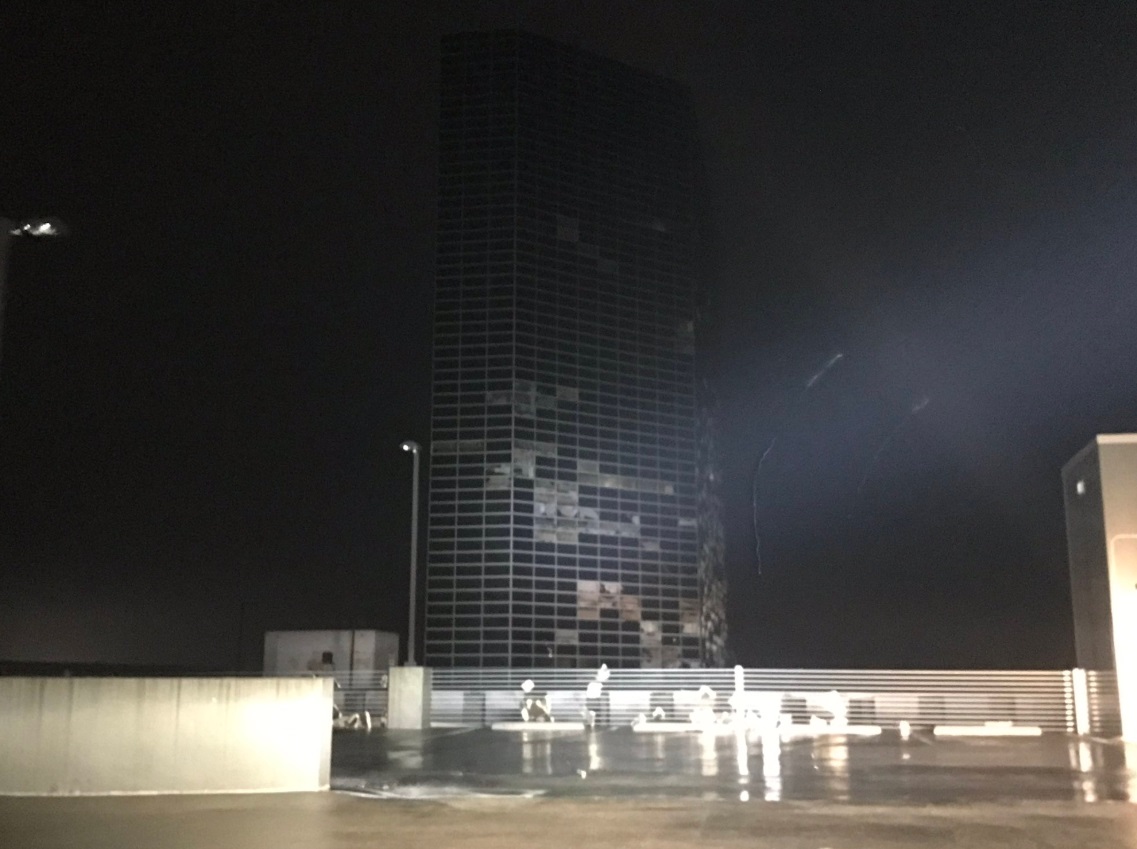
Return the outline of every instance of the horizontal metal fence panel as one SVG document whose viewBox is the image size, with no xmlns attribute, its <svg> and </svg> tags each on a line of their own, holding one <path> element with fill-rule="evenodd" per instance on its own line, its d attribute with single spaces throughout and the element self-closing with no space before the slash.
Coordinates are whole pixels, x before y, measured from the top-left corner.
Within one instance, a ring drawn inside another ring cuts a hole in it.
<svg viewBox="0 0 1137 849">
<path fill-rule="evenodd" d="M 1120 735 L 1121 731 L 1120 711 L 1116 672 L 1111 670 L 1086 670 L 1088 696 L 1090 729 L 1093 734 L 1111 737 Z"/>
<path fill-rule="evenodd" d="M 737 708 L 758 714 L 776 712 L 797 723 L 809 723 L 813 717 L 832 718 L 835 710 L 843 711 L 848 723 L 894 726 L 903 720 L 915 725 L 957 724 L 976 725 L 993 722 L 1040 726 L 1043 730 L 1068 731 L 1075 725 L 1070 673 L 1066 671 L 837 670 L 799 669 L 749 669 L 742 672 L 745 696 L 731 704 L 736 677 L 733 669 L 611 669 L 598 699 L 586 699 L 585 688 L 598 677 L 596 669 L 449 668 L 433 670 L 432 722 L 443 724 L 476 725 L 520 719 L 524 681 L 533 681 L 532 693 L 544 695 L 555 720 L 579 720 L 591 710 L 600 725 L 624 725 L 653 714 L 672 721 L 687 721 L 696 708 L 709 706 L 719 714 Z M 708 686 L 712 693 L 698 691 Z"/>
<path fill-rule="evenodd" d="M 746 669 L 742 671 L 746 694 L 742 709 L 761 713 L 776 696 L 779 709 L 795 722 L 807 722 L 818 711 L 825 712 L 826 694 L 836 691 L 844 699 L 849 724 L 958 724 L 997 722 L 1036 725 L 1048 731 L 1075 731 L 1073 676 L 1070 670 L 912 670 Z M 732 669 L 611 669 L 600 702 L 585 699 L 584 689 L 597 678 L 597 669 L 518 668 L 434 668 L 431 721 L 440 725 L 482 725 L 519 718 L 523 681 L 532 680 L 535 692 L 547 695 L 554 718 L 578 720 L 583 712 L 599 708 L 597 721 L 613 725 L 630 723 L 659 709 L 675 720 L 686 721 L 697 703 L 699 687 L 708 686 L 715 692 L 711 705 L 716 712 L 730 711 L 736 672 Z M 368 711 L 376 722 L 386 716 L 388 679 L 387 670 L 370 671 L 285 673 L 301 677 L 329 675 L 335 679 L 335 702 L 346 714 Z M 1110 669 L 1085 671 L 1090 734 L 1118 737 L 1121 728 L 1116 673 Z"/>
<path fill-rule="evenodd" d="M 742 669 L 745 680 L 766 679 L 831 680 L 836 678 L 863 679 L 879 678 L 891 680 L 929 678 L 956 680 L 971 678 L 979 680 L 1003 679 L 1012 680 L 1038 680 L 1049 681 L 1062 678 L 1068 674 L 1067 670 L 853 670 L 845 669 L 779 669 Z M 586 668 L 558 669 L 545 667 L 535 668 L 475 667 L 463 668 L 434 668 L 433 676 L 436 681 L 463 681 L 506 682 L 541 679 L 559 681 L 591 681 L 597 677 L 599 670 Z M 623 680 L 632 682 L 656 679 L 662 681 L 734 681 L 735 671 L 728 668 L 704 669 L 617 669 L 607 670 L 609 683 Z M 1104 675 L 1108 673 L 1094 672 L 1090 675 Z"/>
</svg>

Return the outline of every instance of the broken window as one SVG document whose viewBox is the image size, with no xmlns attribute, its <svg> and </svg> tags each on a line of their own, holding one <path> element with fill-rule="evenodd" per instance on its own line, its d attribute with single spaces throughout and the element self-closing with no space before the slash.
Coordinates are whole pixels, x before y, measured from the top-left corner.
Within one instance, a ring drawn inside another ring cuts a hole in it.
<svg viewBox="0 0 1137 849">
<path fill-rule="evenodd" d="M 577 618 L 583 620 L 599 620 L 599 597 L 600 589 L 599 582 L 593 581 L 577 581 Z"/>
<path fill-rule="evenodd" d="M 689 598 L 681 598 L 679 601 L 679 612 L 681 628 L 683 634 L 692 635 L 699 635 L 699 628 L 698 613 L 699 609 L 697 601 Z"/>
<path fill-rule="evenodd" d="M 619 600 L 622 587 L 621 584 L 614 582 L 600 582 L 599 587 L 599 596 L 598 605 L 600 609 L 606 609 L 615 610 L 619 609 Z"/>
<path fill-rule="evenodd" d="M 536 455 L 533 449 L 514 448 L 513 452 L 512 473 L 516 476 L 531 479 L 535 477 Z"/>
<path fill-rule="evenodd" d="M 620 618 L 625 621 L 641 621 L 642 609 L 640 597 L 632 595 L 622 595 L 619 602 Z"/>
</svg>

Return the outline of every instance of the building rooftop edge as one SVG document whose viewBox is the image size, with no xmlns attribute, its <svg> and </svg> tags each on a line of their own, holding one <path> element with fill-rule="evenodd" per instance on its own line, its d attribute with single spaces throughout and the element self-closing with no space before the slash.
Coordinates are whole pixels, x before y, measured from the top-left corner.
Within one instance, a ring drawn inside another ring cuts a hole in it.
<svg viewBox="0 0 1137 849">
<path fill-rule="evenodd" d="M 1098 444 L 1095 438 L 1081 448 L 1064 463 L 1061 468 L 1061 475 L 1065 479 L 1073 468 L 1079 464 L 1084 458 L 1096 451 Z"/>
<path fill-rule="evenodd" d="M 1101 445 L 1122 444 L 1137 444 L 1137 433 L 1124 433 L 1120 434 L 1098 434 L 1090 441 L 1075 453 L 1060 469 L 1063 477 L 1077 464 Z"/>
<path fill-rule="evenodd" d="M 1137 433 L 1120 433 L 1116 434 L 1097 434 L 1094 441 L 1097 444 L 1114 444 L 1137 443 Z"/>
</svg>

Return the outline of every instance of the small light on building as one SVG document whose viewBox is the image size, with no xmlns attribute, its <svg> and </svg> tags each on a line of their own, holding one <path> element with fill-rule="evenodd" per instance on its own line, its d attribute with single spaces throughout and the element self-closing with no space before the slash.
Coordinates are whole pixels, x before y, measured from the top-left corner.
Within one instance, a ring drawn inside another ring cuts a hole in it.
<svg viewBox="0 0 1137 849">
<path fill-rule="evenodd" d="M 1086 491 L 1085 480 L 1079 479 L 1076 483 L 1076 493 L 1080 496 L 1084 495 Z"/>
</svg>

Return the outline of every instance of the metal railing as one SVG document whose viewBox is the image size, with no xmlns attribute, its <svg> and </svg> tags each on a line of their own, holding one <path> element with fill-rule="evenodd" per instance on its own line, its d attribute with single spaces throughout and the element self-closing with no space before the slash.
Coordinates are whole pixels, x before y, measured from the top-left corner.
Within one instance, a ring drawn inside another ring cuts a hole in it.
<svg viewBox="0 0 1137 849">
<path fill-rule="evenodd" d="M 1076 732 L 1110 737 L 1120 735 L 1120 713 L 1116 672 L 1096 670 L 1011 671 L 764 669 L 744 669 L 741 709 L 761 713 L 774 709 L 796 725 L 831 713 L 837 693 L 848 724 L 896 726 L 903 720 L 914 726 L 945 725 L 980 725 L 993 722 L 1035 726 L 1045 731 Z M 671 721 L 688 721 L 694 708 L 710 706 L 717 713 L 731 711 L 736 682 L 734 669 L 611 669 L 597 699 L 586 698 L 586 687 L 597 679 L 596 669 L 434 668 L 430 717 L 433 725 L 483 726 L 520 718 L 524 682 L 533 681 L 533 692 L 545 697 L 556 720 L 578 720 L 592 710 L 599 725 L 630 725 L 641 716 L 661 715 Z M 334 702 L 344 714 L 369 713 L 374 723 L 383 722 L 388 708 L 388 671 L 283 673 L 289 675 L 329 675 L 335 679 Z M 282 673 L 226 673 L 241 676 Z"/>
<path fill-rule="evenodd" d="M 388 671 L 359 671 L 327 673 L 335 679 L 334 702 L 344 714 L 368 712 L 376 723 L 386 716 L 388 701 Z"/>
<path fill-rule="evenodd" d="M 600 724 L 614 726 L 629 724 L 644 716 L 686 722 L 697 705 L 710 705 L 718 713 L 738 707 L 758 713 L 774 711 L 795 724 L 832 716 L 835 703 L 849 724 L 895 726 L 904 721 L 914 726 L 1009 724 L 1065 732 L 1076 731 L 1073 678 L 1070 670 L 1016 671 L 742 669 L 745 696 L 730 703 L 737 684 L 733 669 L 612 669 L 597 699 L 587 699 L 585 689 L 596 677 L 596 669 L 564 669 L 446 668 L 434 670 L 430 720 L 437 725 L 485 725 L 520 718 L 523 681 L 533 681 L 533 692 L 544 695 L 555 720 L 578 720 L 591 709 Z M 1116 685 L 1111 691 L 1108 673 L 1091 673 L 1088 677 L 1091 723 L 1099 729 L 1116 713 Z"/>
<path fill-rule="evenodd" d="M 1116 671 L 1088 670 L 1086 674 L 1089 712 L 1089 731 L 1094 734 L 1109 737 L 1121 736 L 1121 721 Z"/>
</svg>

